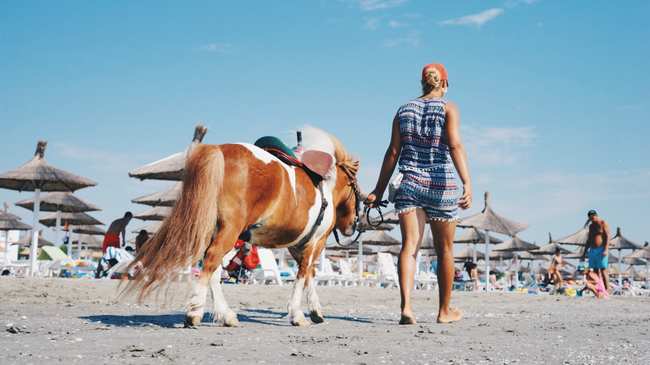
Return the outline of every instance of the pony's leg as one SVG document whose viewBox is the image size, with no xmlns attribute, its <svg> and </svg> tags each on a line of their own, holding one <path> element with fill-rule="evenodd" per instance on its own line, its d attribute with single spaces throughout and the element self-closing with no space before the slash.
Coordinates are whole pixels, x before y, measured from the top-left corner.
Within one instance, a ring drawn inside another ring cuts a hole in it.
<svg viewBox="0 0 650 365">
<path fill-rule="evenodd" d="M 229 307 L 222 292 L 221 281 L 221 266 L 213 274 L 210 283 L 210 287 L 214 303 L 214 321 L 223 323 L 224 326 L 229 327 L 235 327 L 239 325 L 236 313 L 231 309 Z"/>
<path fill-rule="evenodd" d="M 308 268 L 311 266 L 309 263 L 313 249 L 312 245 L 307 244 L 303 249 L 299 251 L 292 247 L 289 248 L 289 251 L 299 265 L 298 273 L 297 273 L 292 292 L 287 308 L 289 321 L 293 326 L 307 326 L 309 325 L 304 316 L 301 306 L 303 292 L 306 286 L 307 278 L 309 272 Z"/>
<path fill-rule="evenodd" d="M 310 314 L 311 321 L 316 324 L 324 322 L 324 317 L 322 313 L 322 308 L 318 296 L 316 292 L 315 267 L 316 258 L 319 258 L 321 253 L 325 246 L 326 242 L 326 237 L 318 242 L 312 253 L 312 257 L 310 267 L 308 268 L 309 276 L 308 280 L 305 282 L 306 288 L 306 297 Z"/>
<path fill-rule="evenodd" d="M 186 314 L 185 325 L 189 327 L 198 325 L 201 321 L 203 316 L 207 293 L 208 285 L 212 286 L 211 280 L 216 269 L 221 263 L 224 255 L 234 247 L 238 234 L 236 229 L 230 229 L 221 226 L 216 236 L 209 246 L 204 255 L 203 268 L 198 279 L 193 282 L 192 289 L 192 294 L 188 306 L 188 310 Z M 219 283 L 218 287 L 212 289 L 215 302 L 215 308 L 224 309 L 221 313 L 215 313 L 215 317 L 222 313 L 225 326 L 232 326 L 237 325 L 236 315 L 228 313 L 228 307 L 221 292 Z"/>
</svg>

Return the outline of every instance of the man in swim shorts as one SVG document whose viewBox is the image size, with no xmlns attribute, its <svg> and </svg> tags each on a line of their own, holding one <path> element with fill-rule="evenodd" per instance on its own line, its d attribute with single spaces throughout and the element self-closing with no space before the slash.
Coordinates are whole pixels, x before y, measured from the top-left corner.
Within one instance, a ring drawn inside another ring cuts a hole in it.
<svg viewBox="0 0 650 365">
<path fill-rule="evenodd" d="M 108 247 L 120 248 L 120 233 L 122 237 L 122 242 L 125 247 L 126 245 L 126 234 L 125 236 L 126 227 L 134 215 L 130 212 L 126 212 L 124 217 L 117 219 L 111 223 L 104 237 L 102 248 L 102 253 L 106 253 Z"/>
<path fill-rule="evenodd" d="M 604 284 L 605 289 L 609 292 L 610 288 L 608 274 L 608 252 L 610 236 L 609 226 L 606 221 L 599 217 L 595 210 L 590 210 L 588 213 L 588 218 L 590 222 L 589 228 L 589 232 L 585 254 L 588 254 L 589 262 L 589 268 L 595 272 L 601 279 Z"/>
</svg>

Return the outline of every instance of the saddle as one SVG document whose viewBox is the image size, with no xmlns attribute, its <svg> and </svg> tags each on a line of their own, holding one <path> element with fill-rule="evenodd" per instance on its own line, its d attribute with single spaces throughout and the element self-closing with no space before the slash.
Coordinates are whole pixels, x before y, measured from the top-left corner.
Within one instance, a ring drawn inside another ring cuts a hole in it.
<svg viewBox="0 0 650 365">
<path fill-rule="evenodd" d="M 303 169 L 308 175 L 316 187 L 323 180 L 334 164 L 334 158 L 329 154 L 321 151 L 313 150 L 307 150 L 303 152 L 300 158 L 287 146 L 281 140 L 276 137 L 270 136 L 266 136 L 258 139 L 254 144 L 281 160 L 285 164 Z"/>
</svg>

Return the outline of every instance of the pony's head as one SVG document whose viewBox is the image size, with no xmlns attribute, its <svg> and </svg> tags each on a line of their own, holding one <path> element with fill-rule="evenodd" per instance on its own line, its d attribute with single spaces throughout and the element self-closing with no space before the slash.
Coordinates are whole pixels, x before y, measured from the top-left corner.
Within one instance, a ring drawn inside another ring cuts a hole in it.
<svg viewBox="0 0 650 365">
<path fill-rule="evenodd" d="M 333 187 L 332 193 L 335 212 L 335 228 L 345 235 L 350 236 L 355 233 L 356 224 L 359 218 L 362 200 L 357 181 L 357 174 L 359 167 L 359 161 L 353 158 L 345 149 L 340 141 L 332 135 L 317 128 L 307 126 L 303 130 L 303 139 L 305 148 L 317 149 L 329 153 L 334 156 L 335 164 L 326 179 L 332 179 L 331 183 Z"/>
</svg>

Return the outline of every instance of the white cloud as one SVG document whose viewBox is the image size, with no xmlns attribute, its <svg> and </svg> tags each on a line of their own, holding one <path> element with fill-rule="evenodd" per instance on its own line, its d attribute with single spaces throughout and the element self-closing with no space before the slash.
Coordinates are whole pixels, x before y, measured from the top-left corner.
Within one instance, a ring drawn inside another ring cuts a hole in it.
<svg viewBox="0 0 650 365">
<path fill-rule="evenodd" d="M 225 54 L 229 53 L 232 49 L 232 45 L 227 43 L 210 43 L 202 46 L 199 48 L 203 51 L 221 54 Z"/>
<path fill-rule="evenodd" d="M 391 20 L 389 21 L 388 22 L 388 26 L 391 28 L 400 28 L 405 26 L 406 25 L 402 22 L 395 20 Z"/>
<path fill-rule="evenodd" d="M 471 26 L 479 27 L 482 26 L 488 22 L 493 20 L 504 13 L 504 10 L 501 8 L 492 8 L 481 12 L 443 21 L 438 24 L 443 25 Z"/>
<path fill-rule="evenodd" d="M 381 18 L 373 17 L 371 18 L 366 18 L 364 21 L 364 28 L 370 30 L 376 30 L 378 29 L 380 24 Z"/>
<path fill-rule="evenodd" d="M 404 4 L 408 0 L 358 0 L 358 4 L 361 10 L 366 11 L 370 11 L 386 9 L 396 7 Z"/>
<path fill-rule="evenodd" d="M 504 127 L 477 127 L 470 125 L 463 125 L 461 130 L 464 144 L 468 152 L 470 160 L 477 165 L 482 167 L 493 166 L 505 166 L 512 165 L 520 161 L 529 147 L 533 145 L 536 138 L 535 128 L 531 127 L 516 127 L 512 128 Z"/>
<path fill-rule="evenodd" d="M 403 46 L 417 47 L 421 44 L 421 40 L 419 32 L 410 32 L 410 33 L 402 37 L 388 39 L 384 41 L 384 47 L 393 48 Z"/>
</svg>

